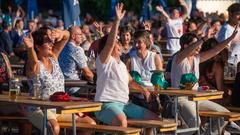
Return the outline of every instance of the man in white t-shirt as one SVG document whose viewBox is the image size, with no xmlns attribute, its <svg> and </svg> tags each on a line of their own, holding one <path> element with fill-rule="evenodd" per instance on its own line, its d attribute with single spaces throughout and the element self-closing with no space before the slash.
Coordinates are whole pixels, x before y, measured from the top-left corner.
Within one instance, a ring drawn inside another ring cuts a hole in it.
<svg viewBox="0 0 240 135">
<path fill-rule="evenodd" d="M 229 51 L 228 58 L 228 63 L 237 64 L 240 60 L 240 30 L 239 26 L 240 22 L 240 3 L 235 3 L 230 6 L 229 6 L 228 10 L 229 14 L 229 18 L 228 22 L 223 25 L 218 35 L 218 41 L 220 41 L 220 42 L 231 36 L 236 26 L 237 28 L 238 26 L 238 33 L 234 39 L 229 44 L 228 53 Z"/>
<path fill-rule="evenodd" d="M 179 51 L 181 47 L 180 46 L 179 40 L 183 33 L 183 23 L 187 16 L 188 10 L 187 6 L 184 0 L 179 0 L 180 3 L 183 7 L 183 14 L 184 15 L 180 16 L 179 10 L 176 8 L 172 10 L 171 16 L 168 15 L 161 6 L 157 6 L 156 9 L 158 11 L 162 13 L 165 18 L 167 23 L 166 22 L 167 34 L 167 47 L 166 49 L 170 51 L 171 54 L 173 54 L 178 51 Z"/>
</svg>

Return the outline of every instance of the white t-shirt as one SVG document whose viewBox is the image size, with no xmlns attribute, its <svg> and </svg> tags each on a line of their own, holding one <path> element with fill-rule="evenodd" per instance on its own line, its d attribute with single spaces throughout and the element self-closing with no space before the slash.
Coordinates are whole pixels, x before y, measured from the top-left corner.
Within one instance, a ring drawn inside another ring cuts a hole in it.
<svg viewBox="0 0 240 135">
<path fill-rule="evenodd" d="M 143 62 L 142 63 L 142 59 L 138 57 L 136 53 L 135 54 L 131 56 L 131 71 L 137 71 L 141 76 L 142 82 L 145 84 L 143 85 L 149 86 L 153 86 L 151 82 L 150 82 L 152 74 L 151 70 L 156 70 L 155 61 L 155 57 L 156 53 L 154 52 L 148 51 L 148 52 L 147 56 Z"/>
<path fill-rule="evenodd" d="M 171 86 L 174 88 L 179 88 L 181 77 L 184 74 L 188 73 L 192 73 L 197 77 L 195 78 L 199 79 L 199 69 L 200 59 L 200 55 L 195 56 L 193 60 L 193 65 L 191 66 L 190 67 L 189 62 L 187 58 L 186 58 L 181 62 L 178 64 L 176 64 L 176 56 L 179 54 L 176 54 L 173 58 L 171 72 Z M 198 87 L 198 83 L 196 83 L 193 89 L 197 89 Z"/>
<path fill-rule="evenodd" d="M 236 36 L 229 44 L 229 52 L 228 63 L 237 64 L 234 62 L 235 56 L 236 54 L 237 56 L 237 62 L 239 62 L 240 60 L 240 28 L 238 28 L 238 32 Z M 218 34 L 218 38 L 217 38 L 219 42 L 221 42 L 231 36 L 235 29 L 235 28 L 230 25 L 226 23 L 226 24 L 223 25 L 219 33 Z"/>
<path fill-rule="evenodd" d="M 116 59 L 111 56 L 110 57 L 109 61 L 105 64 L 101 63 L 99 56 L 98 56 L 96 61 L 97 73 L 97 86 L 96 90 L 95 101 L 106 102 L 118 102 L 127 103 L 129 99 L 129 87 L 128 89 L 129 77 L 128 72 L 126 66 L 122 61 L 118 62 L 117 63 Z"/>
<path fill-rule="evenodd" d="M 180 42 L 179 38 L 182 36 L 183 32 L 183 20 L 181 17 L 177 19 L 169 19 L 167 25 L 166 23 L 167 33 L 167 38 L 168 36 L 167 45 L 167 50 L 173 50 L 177 51 L 180 50 L 181 46 L 180 47 Z"/>
</svg>

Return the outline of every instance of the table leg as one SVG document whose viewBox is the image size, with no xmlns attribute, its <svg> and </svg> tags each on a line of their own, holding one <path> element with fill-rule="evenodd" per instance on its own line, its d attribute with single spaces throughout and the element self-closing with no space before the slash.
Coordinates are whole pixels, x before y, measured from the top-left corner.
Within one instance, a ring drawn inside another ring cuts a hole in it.
<svg viewBox="0 0 240 135">
<path fill-rule="evenodd" d="M 43 131 L 44 135 L 47 135 L 47 109 L 45 108 L 43 108 L 43 115 L 44 113 L 43 122 Z"/>
<path fill-rule="evenodd" d="M 213 118 L 209 117 L 209 134 L 211 134 L 212 130 L 212 119 Z"/>
<path fill-rule="evenodd" d="M 218 127 L 218 134 L 221 135 L 221 127 L 220 122 L 221 124 L 221 118 L 220 120 L 221 117 L 217 119 Z"/>
<path fill-rule="evenodd" d="M 72 113 L 72 125 L 73 135 L 76 135 L 76 126 L 75 115 L 76 114 Z"/>
<path fill-rule="evenodd" d="M 197 121 L 196 125 L 198 128 L 198 132 L 197 130 L 198 135 L 200 135 L 200 131 L 199 120 L 199 110 L 198 101 L 196 101 L 196 123 Z"/>
<path fill-rule="evenodd" d="M 174 102 L 175 106 L 174 108 L 175 114 L 175 122 L 178 123 L 178 99 L 177 95 L 174 99 L 175 103 Z M 177 130 L 176 129 L 174 133 L 176 134 L 174 135 L 177 135 Z"/>
</svg>

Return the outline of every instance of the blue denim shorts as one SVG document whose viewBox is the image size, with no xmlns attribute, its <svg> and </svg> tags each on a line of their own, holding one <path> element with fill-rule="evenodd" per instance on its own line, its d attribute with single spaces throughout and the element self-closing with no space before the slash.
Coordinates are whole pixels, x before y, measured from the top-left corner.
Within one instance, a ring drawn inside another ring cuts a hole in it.
<svg viewBox="0 0 240 135">
<path fill-rule="evenodd" d="M 149 111 L 148 110 L 140 106 L 136 105 L 132 103 L 127 103 L 127 104 L 119 102 L 106 102 L 104 103 L 103 103 L 101 111 L 95 113 L 96 118 L 106 124 L 112 124 L 112 122 L 113 118 L 120 114 L 124 114 L 128 117 L 126 118 L 137 119 L 144 119 L 145 117 L 145 112 Z"/>
</svg>

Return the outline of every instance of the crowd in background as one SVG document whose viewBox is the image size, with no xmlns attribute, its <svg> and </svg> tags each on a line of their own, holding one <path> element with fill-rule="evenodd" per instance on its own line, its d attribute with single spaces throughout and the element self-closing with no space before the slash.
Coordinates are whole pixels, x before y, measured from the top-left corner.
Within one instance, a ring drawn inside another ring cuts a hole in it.
<svg viewBox="0 0 240 135">
<path fill-rule="evenodd" d="M 240 56 L 240 36 L 239 32 L 240 14 L 240 5 L 237 3 L 228 9 L 229 15 L 213 13 L 205 13 L 199 10 L 195 10 L 190 17 L 187 13 L 189 9 L 183 0 L 179 0 L 182 10 L 178 8 L 174 8 L 168 13 L 160 6 L 156 7 L 156 13 L 148 20 L 140 21 L 140 17 L 130 11 L 122 13 L 123 5 L 117 5 L 116 12 L 116 20 L 110 20 L 107 22 L 93 18 L 89 13 L 81 22 L 81 26 L 70 26 L 64 29 L 64 22 L 61 16 L 55 16 L 52 10 L 49 10 L 47 18 L 41 18 L 41 16 L 37 16 L 32 20 L 27 20 L 23 9 L 19 7 L 15 10 L 10 8 L 9 13 L 1 16 L 0 51 L 6 54 L 9 58 L 14 57 L 18 57 L 22 63 L 26 63 L 24 75 L 28 76 L 33 83 L 42 83 L 43 96 L 47 98 L 56 91 L 67 91 L 71 96 L 76 96 L 85 90 L 77 87 L 68 88 L 64 90 L 64 79 L 75 80 L 83 79 L 97 83 L 97 88 L 95 101 L 107 102 L 116 100 L 111 92 L 103 90 L 113 87 L 117 90 L 122 89 L 127 91 L 122 92 L 118 91 L 119 95 L 124 95 L 116 101 L 128 103 L 128 82 L 123 81 L 122 87 L 116 79 L 123 80 L 129 77 L 127 72 L 136 71 L 142 76 L 142 81 L 145 86 L 152 86 L 150 80 L 152 75 L 151 70 L 167 70 L 164 78 L 170 80 L 171 87 L 179 87 L 181 75 L 185 73 L 194 73 L 200 82 L 194 87 L 203 86 L 209 86 L 210 88 L 224 91 L 224 99 L 217 103 L 210 101 L 200 102 L 200 109 L 213 108 L 217 111 L 229 111 L 220 105 L 239 105 L 239 101 L 235 100 L 240 96 L 237 90 L 238 84 L 234 90 L 231 90 L 224 85 L 224 76 L 229 76 L 233 77 L 238 76 Z M 98 119 L 108 124 L 112 124 L 126 126 L 124 117 L 111 112 L 112 120 L 103 116 L 108 111 L 105 107 L 122 106 L 122 104 L 105 104 L 102 111 L 96 115 Z M 184 98 L 179 101 L 182 107 L 182 115 L 188 125 L 194 126 L 195 115 L 192 109 L 193 103 Z M 132 102 L 142 106 L 146 106 L 150 94 L 144 89 L 136 84 L 133 84 L 143 90 L 143 95 L 140 94 L 132 95 Z M 148 112 L 146 116 L 140 113 L 138 118 L 157 118 L 152 112 Z M 79 119 L 79 122 L 84 122 L 96 124 L 92 119 L 87 117 L 86 119 Z M 31 113 L 27 114 L 33 122 L 33 115 L 38 115 L 38 109 L 34 109 L 35 114 Z M 113 79 L 112 84 L 103 80 L 106 76 Z M 162 55 L 167 53 L 171 55 L 171 59 L 164 59 Z M 142 111 L 142 109 L 132 105 L 122 107 L 127 110 L 129 106 L 137 108 Z M 60 129 L 55 128 L 53 132 L 58 133 Z M 110 64 L 115 65 L 119 64 L 119 67 L 111 67 Z M 234 122 L 230 124 L 240 129 Z M 55 120 L 50 122 L 57 127 Z M 169 66 L 164 66 L 165 61 L 169 63 Z M 118 71 L 127 71 L 125 75 Z M 50 115 L 52 119 L 56 119 L 56 116 Z M 111 74 L 103 74 L 108 70 Z M 133 116 L 127 111 L 126 115 Z M 132 79 L 129 79 L 129 83 L 132 83 Z M 221 126 L 225 125 L 223 120 Z M 38 124 L 34 126 L 41 128 Z M 120 58 L 123 63 L 119 62 Z M 119 114 L 123 113 L 118 110 Z M 149 130 L 149 134 L 153 131 Z"/>
</svg>

